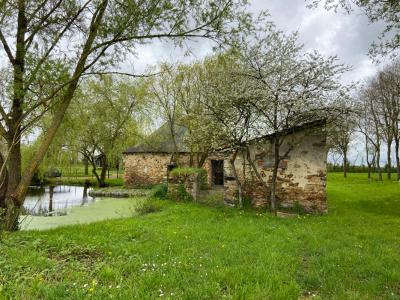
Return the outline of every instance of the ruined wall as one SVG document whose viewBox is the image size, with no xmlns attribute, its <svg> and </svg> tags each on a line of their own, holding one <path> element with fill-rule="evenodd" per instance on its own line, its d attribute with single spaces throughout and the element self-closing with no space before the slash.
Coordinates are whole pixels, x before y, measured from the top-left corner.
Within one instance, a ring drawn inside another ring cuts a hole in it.
<svg viewBox="0 0 400 300">
<path fill-rule="evenodd" d="M 130 153 L 124 155 L 125 172 L 124 175 L 124 184 L 127 186 L 144 185 L 157 184 L 162 182 L 166 182 L 167 176 L 167 166 L 170 162 L 171 158 L 171 154 L 167 153 Z M 212 181 L 211 160 L 223 160 L 224 156 L 217 154 L 211 154 L 204 163 L 203 167 L 207 172 L 207 182 L 211 187 Z M 189 154 L 179 154 L 179 162 L 180 166 L 189 166 L 190 158 Z"/>
<path fill-rule="evenodd" d="M 286 137 L 281 149 L 281 154 L 286 152 L 290 147 L 291 149 L 281 163 L 278 171 L 277 186 L 277 196 L 278 206 L 287 208 L 298 206 L 306 211 L 323 212 L 327 212 L 326 191 L 326 159 L 327 155 L 326 144 L 326 135 L 323 128 L 316 130 L 306 130 L 292 134 Z M 268 201 L 269 190 L 259 181 L 250 165 L 241 152 L 237 158 L 235 164 L 239 179 L 243 184 L 244 195 L 250 198 L 254 207 L 263 207 L 267 205 Z M 250 150 L 251 158 L 264 181 L 269 186 L 272 180 L 272 174 L 274 159 L 272 145 L 269 141 L 250 146 Z M 228 204 L 237 202 L 237 187 L 230 164 L 228 162 L 224 164 L 225 168 L 225 200 Z"/>
<path fill-rule="evenodd" d="M 168 182 L 168 194 L 169 198 L 178 201 L 183 201 L 188 200 L 196 202 L 198 199 L 199 192 L 201 186 L 200 177 L 198 173 L 191 173 L 193 174 L 178 175 L 174 175 L 169 177 Z"/>
<path fill-rule="evenodd" d="M 133 186 L 148 185 L 157 184 L 162 182 L 166 182 L 167 176 L 167 167 L 171 160 L 171 154 L 165 153 L 131 153 L 124 155 L 125 172 L 124 175 L 124 184 L 127 186 Z M 182 165 L 189 165 L 189 155 L 185 154 L 180 154 L 179 160 Z"/>
</svg>

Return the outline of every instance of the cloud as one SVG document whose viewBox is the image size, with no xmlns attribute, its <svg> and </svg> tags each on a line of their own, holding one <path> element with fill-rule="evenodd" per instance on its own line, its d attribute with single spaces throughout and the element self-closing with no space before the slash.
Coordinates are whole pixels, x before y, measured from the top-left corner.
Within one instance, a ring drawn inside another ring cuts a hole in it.
<svg viewBox="0 0 400 300">
<path fill-rule="evenodd" d="M 370 43 L 378 38 L 378 34 L 384 29 L 384 24 L 369 24 L 367 18 L 360 12 L 356 11 L 350 15 L 339 12 L 327 11 L 323 8 L 307 9 L 305 0 L 252 0 L 249 8 L 252 13 L 257 14 L 264 10 L 269 10 L 272 19 L 279 29 L 288 32 L 299 31 L 300 42 L 304 44 L 305 50 L 316 50 L 325 55 L 337 55 L 341 62 L 352 66 L 353 70 L 343 78 L 343 82 L 358 81 L 375 73 L 378 67 L 370 62 L 367 54 Z M 148 65 L 154 65 L 160 62 L 188 62 L 192 60 L 202 58 L 212 53 L 212 41 L 192 41 L 187 43 L 183 49 L 170 42 L 157 40 L 149 44 L 138 46 L 136 58 L 131 56 L 127 62 L 123 64 L 124 71 L 130 70 L 134 67 L 135 72 L 143 72 Z M 190 54 L 186 53 L 187 49 L 191 50 Z"/>
</svg>

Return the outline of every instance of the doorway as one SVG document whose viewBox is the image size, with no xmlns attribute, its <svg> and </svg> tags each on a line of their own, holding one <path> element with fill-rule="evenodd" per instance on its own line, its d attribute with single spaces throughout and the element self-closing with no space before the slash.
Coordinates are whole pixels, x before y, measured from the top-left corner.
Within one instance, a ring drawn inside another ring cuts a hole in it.
<svg viewBox="0 0 400 300">
<path fill-rule="evenodd" d="M 211 165 L 212 181 L 212 185 L 215 186 L 220 186 L 224 185 L 224 161 L 222 160 L 211 160 Z"/>
</svg>

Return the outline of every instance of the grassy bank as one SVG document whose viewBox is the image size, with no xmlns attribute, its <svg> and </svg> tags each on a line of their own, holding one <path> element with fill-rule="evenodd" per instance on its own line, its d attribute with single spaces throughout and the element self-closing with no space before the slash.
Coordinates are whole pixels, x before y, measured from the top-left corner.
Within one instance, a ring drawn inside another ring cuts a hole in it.
<svg viewBox="0 0 400 300">
<path fill-rule="evenodd" d="M 322 216 L 304 216 L 292 219 L 280 219 L 267 214 L 224 208 L 214 208 L 188 203 L 174 203 L 167 201 L 157 201 L 161 208 L 160 212 L 84 225 L 70 226 L 47 231 L 23 231 L 8 236 L 0 247 L 0 293 L 7 297 L 22 299 L 152 299 L 156 298 L 181 299 L 400 299 L 400 185 L 395 182 L 368 182 L 365 174 L 350 174 L 346 180 L 339 174 L 330 174 L 328 181 L 329 214 Z"/>
<path fill-rule="evenodd" d="M 76 185 L 84 185 L 87 183 L 92 186 L 97 186 L 97 181 L 95 178 L 83 177 L 78 178 L 70 177 L 61 177 L 59 178 L 52 178 L 46 179 L 46 183 L 55 184 Z M 106 179 L 105 182 L 107 186 L 123 186 L 123 178 L 109 178 L 111 179 Z"/>
</svg>

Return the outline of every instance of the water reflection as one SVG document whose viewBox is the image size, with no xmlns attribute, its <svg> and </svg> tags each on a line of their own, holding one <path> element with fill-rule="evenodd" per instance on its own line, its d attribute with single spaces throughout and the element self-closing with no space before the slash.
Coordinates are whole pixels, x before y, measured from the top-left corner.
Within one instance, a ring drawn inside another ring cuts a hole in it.
<svg viewBox="0 0 400 300">
<path fill-rule="evenodd" d="M 30 187 L 24 204 L 25 214 L 34 215 L 45 215 L 49 216 L 54 215 L 64 215 L 67 213 L 67 209 L 73 206 L 84 206 L 95 200 L 93 198 L 87 195 L 91 187 L 85 186 L 51 185 L 53 186 L 37 187 Z"/>
</svg>

